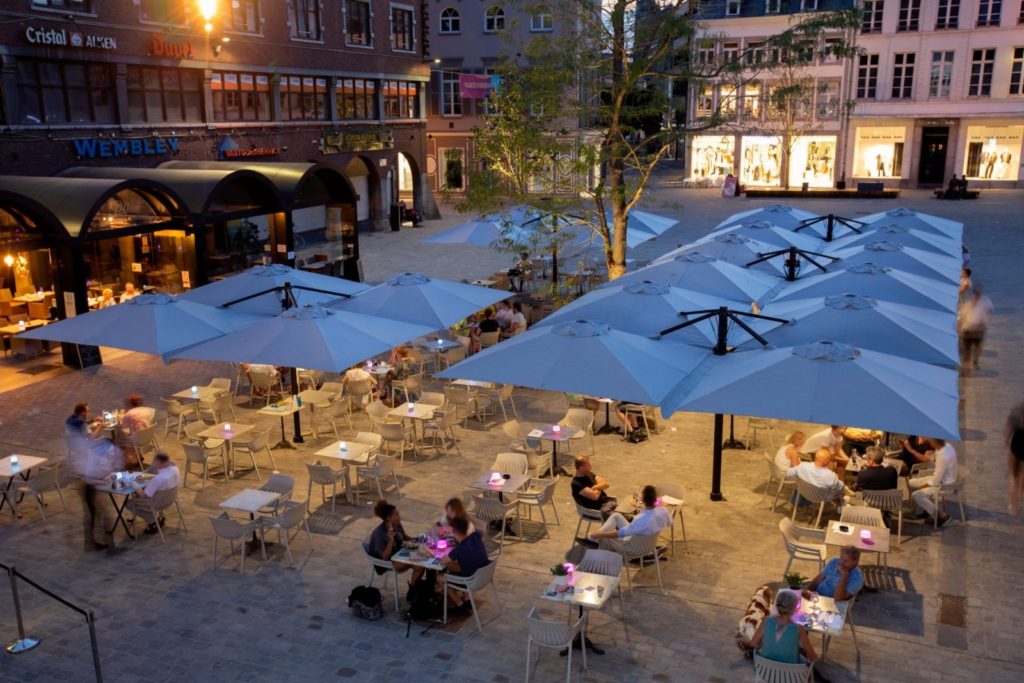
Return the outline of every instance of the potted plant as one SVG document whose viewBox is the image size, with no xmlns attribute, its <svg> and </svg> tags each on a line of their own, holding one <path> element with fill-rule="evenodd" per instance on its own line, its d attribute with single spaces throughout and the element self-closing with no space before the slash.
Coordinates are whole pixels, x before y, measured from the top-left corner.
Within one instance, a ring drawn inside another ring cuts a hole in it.
<svg viewBox="0 0 1024 683">
<path fill-rule="evenodd" d="M 785 583 L 789 589 L 800 591 L 805 582 L 809 580 L 808 578 L 796 572 L 785 574 L 783 578 Z"/>
<path fill-rule="evenodd" d="M 566 576 L 568 575 L 568 571 L 565 565 L 561 563 L 558 563 L 550 569 L 552 575 L 559 577 Z"/>
</svg>

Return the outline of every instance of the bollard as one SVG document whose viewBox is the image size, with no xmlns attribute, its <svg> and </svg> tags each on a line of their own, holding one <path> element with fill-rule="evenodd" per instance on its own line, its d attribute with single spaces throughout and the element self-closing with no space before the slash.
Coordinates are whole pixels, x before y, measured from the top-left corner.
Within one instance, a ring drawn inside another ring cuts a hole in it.
<svg viewBox="0 0 1024 683">
<path fill-rule="evenodd" d="M 31 650 L 40 644 L 40 638 L 25 634 L 15 574 L 15 569 L 13 565 L 7 568 L 10 579 L 12 595 L 19 637 L 5 646 L 5 650 L 11 654 L 19 654 Z"/>
</svg>

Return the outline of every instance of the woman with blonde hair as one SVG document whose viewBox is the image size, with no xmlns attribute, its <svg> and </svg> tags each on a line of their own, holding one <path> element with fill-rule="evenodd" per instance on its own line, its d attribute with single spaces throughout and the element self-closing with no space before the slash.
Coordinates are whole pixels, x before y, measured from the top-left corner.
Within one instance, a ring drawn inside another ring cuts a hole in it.
<svg viewBox="0 0 1024 683">
<path fill-rule="evenodd" d="M 455 518 L 463 518 L 467 520 L 470 529 L 467 533 L 471 534 L 475 532 L 475 528 L 471 519 L 469 516 L 461 499 L 457 497 L 453 497 L 446 502 L 444 511 L 438 523 L 442 527 L 452 528 Z"/>
<path fill-rule="evenodd" d="M 786 442 L 777 452 L 775 456 L 775 464 L 780 468 L 784 470 L 797 466 L 800 462 L 800 449 L 804 444 L 806 440 L 806 435 L 801 431 L 795 431 L 787 438 Z"/>
</svg>

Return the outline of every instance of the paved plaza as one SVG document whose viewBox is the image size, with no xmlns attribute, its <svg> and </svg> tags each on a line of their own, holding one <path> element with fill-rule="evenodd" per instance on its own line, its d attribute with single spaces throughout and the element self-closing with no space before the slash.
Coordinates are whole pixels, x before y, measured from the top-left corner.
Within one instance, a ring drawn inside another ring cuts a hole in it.
<svg viewBox="0 0 1024 683">
<path fill-rule="evenodd" d="M 497 569 L 501 615 L 489 591 L 480 594 L 481 635 L 471 620 L 446 628 L 407 630 L 394 611 L 390 587 L 384 590 L 385 619 L 375 622 L 356 620 L 343 603 L 353 587 L 365 583 L 370 572 L 358 543 L 376 525 L 366 498 L 359 507 L 340 501 L 333 516 L 313 490 L 313 555 L 303 534 L 292 545 L 300 569 L 291 569 L 277 546 L 262 566 L 248 562 L 245 576 L 237 573 L 237 557 L 211 568 L 212 530 L 206 518 L 219 513 L 218 504 L 241 489 L 260 486 L 253 474 L 181 490 L 188 531 L 178 531 L 172 514 L 166 546 L 154 535 L 127 542 L 120 554 L 82 553 L 80 500 L 67 490 L 68 512 L 51 495 L 45 525 L 27 500 L 18 524 L 0 510 L 0 560 L 95 613 L 106 681 L 445 681 L 508 682 L 524 677 L 527 612 L 535 604 L 553 619 L 566 614 L 538 597 L 569 546 L 577 522 L 566 477 L 559 481 L 555 498 L 560 520 L 547 539 L 531 524 L 524 540 L 505 544 Z M 943 202 L 922 191 L 905 191 L 902 200 L 805 200 L 793 203 L 797 208 L 856 217 L 900 205 L 963 221 L 976 281 L 983 282 L 996 307 L 979 372 L 961 380 L 963 442 L 955 445 L 969 471 L 966 527 L 955 518 L 941 530 L 906 521 L 902 546 L 889 554 L 887 575 L 867 564 L 868 583 L 879 590 L 864 594 L 855 611 L 859 654 L 848 631 L 832 643 L 822 671 L 831 681 L 1016 681 L 1024 678 L 1022 568 L 1021 521 L 1007 515 L 1006 455 L 1001 431 L 1008 408 L 1023 398 L 1024 370 L 1014 361 L 1024 337 L 1019 257 L 1024 251 L 1024 192 L 984 190 L 979 201 Z M 591 636 L 606 649 L 576 681 L 750 681 L 751 668 L 734 644 L 734 629 L 755 587 L 780 580 L 786 557 L 777 526 L 789 505 L 772 512 L 764 492 L 768 473 L 760 451 L 725 451 L 724 502 L 709 502 L 713 417 L 679 413 L 646 443 L 627 444 L 614 434 L 595 437 L 595 471 L 611 481 L 611 494 L 625 497 L 648 483 L 682 483 L 686 488 L 686 544 L 677 538 L 674 557 L 660 565 L 665 589 L 658 590 L 653 567 L 642 570 L 633 595 L 624 596 L 625 615 L 598 613 L 591 619 Z M 233 374 L 225 363 L 176 362 L 170 365 L 140 354 L 125 354 L 85 372 L 65 371 L 1 394 L 0 450 L 64 459 L 63 422 L 76 401 L 87 400 L 95 412 L 120 406 L 127 392 L 142 391 L 149 406 L 188 386 Z M 405 460 L 398 503 L 406 529 L 414 534 L 436 520 L 445 499 L 457 495 L 509 445 L 496 417 L 457 428 L 461 452 Z M 0 656 L 1 681 L 88 681 L 92 675 L 88 633 L 81 617 L 20 584 L 26 624 L 44 642 L 30 654 Z M 512 260 L 482 247 L 420 245 L 418 238 L 464 219 L 452 213 L 419 229 L 362 235 L 363 271 L 370 282 L 410 269 L 452 279 L 484 277 Z M 774 202 L 721 198 L 714 190 L 684 190 L 666 182 L 658 186 L 646 208 L 681 218 L 682 223 L 635 252 L 636 259 L 648 259 L 706 233 L 728 215 Z M 517 389 L 515 400 L 523 422 L 550 423 L 565 414 L 562 396 Z M 301 451 L 274 451 L 279 469 L 296 477 L 295 500 L 306 499 L 305 463 L 332 438 L 309 439 Z M 967 597 L 966 628 L 938 625 L 939 594 Z M 564 680 L 565 659 L 542 649 L 533 681 Z M 10 591 L 0 587 L 0 640 L 16 637 Z M 279 425 L 276 418 L 259 416 L 240 395 L 235 422 Z M 160 443 L 182 464 L 181 447 L 161 429 Z M 796 570 L 813 575 L 815 566 L 798 562 Z M 777 437 L 798 425 L 776 424 Z M 359 414 L 355 427 L 368 429 L 367 418 Z M 747 420 L 736 418 L 741 439 Z"/>
</svg>

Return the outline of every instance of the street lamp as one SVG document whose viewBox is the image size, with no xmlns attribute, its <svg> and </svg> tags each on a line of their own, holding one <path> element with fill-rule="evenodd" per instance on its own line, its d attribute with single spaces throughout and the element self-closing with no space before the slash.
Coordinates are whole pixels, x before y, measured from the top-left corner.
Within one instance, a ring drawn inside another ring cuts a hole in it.
<svg viewBox="0 0 1024 683">
<path fill-rule="evenodd" d="M 204 29 L 207 33 L 211 33 L 214 28 L 212 21 L 217 13 L 217 0 L 197 0 L 198 8 L 200 13 L 204 20 Z"/>
</svg>

